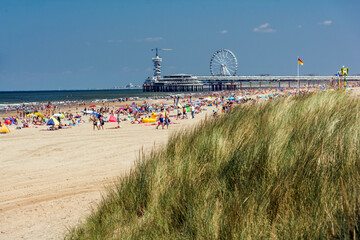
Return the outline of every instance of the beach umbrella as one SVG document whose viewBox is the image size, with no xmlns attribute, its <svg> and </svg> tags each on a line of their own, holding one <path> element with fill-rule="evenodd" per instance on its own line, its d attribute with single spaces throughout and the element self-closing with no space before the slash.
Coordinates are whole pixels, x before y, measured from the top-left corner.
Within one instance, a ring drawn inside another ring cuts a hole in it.
<svg viewBox="0 0 360 240">
<path fill-rule="evenodd" d="M 235 98 L 233 97 L 231 97 L 226 100 L 235 100 Z"/>
<path fill-rule="evenodd" d="M 62 113 L 56 113 L 58 114 L 54 114 L 53 117 L 60 117 L 61 119 L 65 119 L 66 118 L 64 114 Z"/>
<path fill-rule="evenodd" d="M 92 108 L 97 107 L 94 105 L 89 106 Z"/>
<path fill-rule="evenodd" d="M 34 114 L 38 117 L 44 118 L 45 116 L 42 114 L 38 112 L 37 112 Z"/>
<path fill-rule="evenodd" d="M 27 117 L 37 117 L 37 115 L 33 114 L 27 114 Z"/>
<path fill-rule="evenodd" d="M 126 109 L 123 107 L 119 107 L 119 109 Z"/>
</svg>

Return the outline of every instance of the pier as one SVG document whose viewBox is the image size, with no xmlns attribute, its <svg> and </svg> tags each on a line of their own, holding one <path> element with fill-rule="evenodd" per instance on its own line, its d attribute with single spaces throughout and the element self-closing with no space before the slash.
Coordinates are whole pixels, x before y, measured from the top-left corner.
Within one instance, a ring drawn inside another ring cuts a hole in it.
<svg viewBox="0 0 360 240">
<path fill-rule="evenodd" d="M 175 75 L 171 75 L 156 79 L 147 79 L 143 85 L 143 92 L 194 92 L 207 90 L 210 91 L 235 90 L 245 88 L 270 88 L 293 87 L 297 87 L 299 83 L 302 86 L 308 86 L 318 84 L 337 85 L 339 80 L 339 79 L 332 76 L 253 76 L 196 76 L 180 74 Z M 360 76 L 348 76 L 345 78 L 347 83 L 356 82 L 360 82 Z"/>
</svg>

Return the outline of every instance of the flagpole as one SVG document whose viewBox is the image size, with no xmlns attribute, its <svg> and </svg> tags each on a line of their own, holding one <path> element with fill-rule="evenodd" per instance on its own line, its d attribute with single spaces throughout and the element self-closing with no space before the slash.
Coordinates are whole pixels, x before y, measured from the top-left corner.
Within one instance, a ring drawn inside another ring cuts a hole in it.
<svg viewBox="0 0 360 240">
<path fill-rule="evenodd" d="M 297 70 L 298 84 L 298 91 L 300 94 L 300 85 L 299 70 L 299 57 L 298 55 L 297 64 L 298 62 L 297 66 Z"/>
</svg>

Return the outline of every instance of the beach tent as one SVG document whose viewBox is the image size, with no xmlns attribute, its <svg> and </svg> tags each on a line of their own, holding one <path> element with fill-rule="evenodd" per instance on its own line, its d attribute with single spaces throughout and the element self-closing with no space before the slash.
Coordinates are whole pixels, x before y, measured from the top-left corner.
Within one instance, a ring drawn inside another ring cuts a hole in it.
<svg viewBox="0 0 360 240">
<path fill-rule="evenodd" d="M 0 131 L 0 133 L 10 133 L 10 131 L 5 124 L 2 124 Z"/>
<path fill-rule="evenodd" d="M 59 123 L 55 118 L 51 117 L 49 121 L 48 121 L 46 125 L 57 125 L 55 126 L 59 125 Z"/>
<path fill-rule="evenodd" d="M 117 122 L 117 119 L 113 116 L 115 115 L 111 115 L 109 119 L 109 122 Z"/>
</svg>

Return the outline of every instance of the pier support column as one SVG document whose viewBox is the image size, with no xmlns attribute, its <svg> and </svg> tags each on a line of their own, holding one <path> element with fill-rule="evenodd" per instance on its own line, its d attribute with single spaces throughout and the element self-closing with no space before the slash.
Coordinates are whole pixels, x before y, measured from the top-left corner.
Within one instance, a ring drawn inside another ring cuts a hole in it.
<svg viewBox="0 0 360 240">
<path fill-rule="evenodd" d="M 281 83 L 279 79 L 278 84 L 278 88 L 281 88 Z"/>
</svg>

